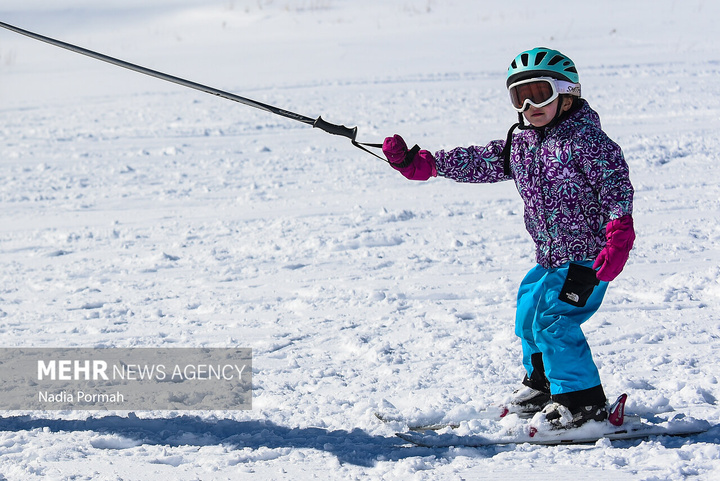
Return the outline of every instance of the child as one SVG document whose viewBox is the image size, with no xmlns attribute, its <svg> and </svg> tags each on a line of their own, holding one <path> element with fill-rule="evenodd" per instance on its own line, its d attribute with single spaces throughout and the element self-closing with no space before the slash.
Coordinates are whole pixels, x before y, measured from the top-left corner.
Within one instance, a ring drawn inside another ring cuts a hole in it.
<svg viewBox="0 0 720 481">
<path fill-rule="evenodd" d="M 536 414 L 536 421 L 548 423 L 554 428 L 574 427 L 591 420 L 607 419 L 606 398 L 589 347 L 580 326 L 592 316 L 600 306 L 608 285 L 623 269 L 635 238 L 632 216 L 633 189 L 622 151 L 601 129 L 598 115 L 580 95 L 579 77 L 573 62 L 560 52 L 546 48 L 535 48 L 519 54 L 509 66 L 506 83 L 512 104 L 517 111 L 519 122 L 511 127 L 506 140 L 495 140 L 484 146 L 475 146 L 431 153 L 416 146 L 409 150 L 400 135 L 386 138 L 382 150 L 392 166 L 410 180 L 426 180 L 437 175 L 463 182 L 483 183 L 513 180 L 524 203 L 525 224 L 536 245 L 537 264 L 522 281 L 518 291 L 515 332 L 522 340 L 523 363 L 527 373 L 512 402 L 516 410 Z"/>
</svg>

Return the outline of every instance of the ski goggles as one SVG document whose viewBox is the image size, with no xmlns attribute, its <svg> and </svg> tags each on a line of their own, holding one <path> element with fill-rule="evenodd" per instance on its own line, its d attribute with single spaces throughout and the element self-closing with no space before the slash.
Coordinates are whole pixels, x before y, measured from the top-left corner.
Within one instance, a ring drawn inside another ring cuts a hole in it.
<svg viewBox="0 0 720 481">
<path fill-rule="evenodd" d="M 580 84 L 556 79 L 549 77 L 540 77 L 523 80 L 513 83 L 508 88 L 512 104 L 516 111 L 523 112 L 531 105 L 537 108 L 540 108 L 550 104 L 561 94 L 566 94 L 580 96 Z"/>
</svg>

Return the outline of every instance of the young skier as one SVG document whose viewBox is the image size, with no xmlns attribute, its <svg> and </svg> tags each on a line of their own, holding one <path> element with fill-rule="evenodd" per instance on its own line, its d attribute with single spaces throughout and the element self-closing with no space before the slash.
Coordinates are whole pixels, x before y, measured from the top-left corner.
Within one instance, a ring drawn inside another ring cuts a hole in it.
<svg viewBox="0 0 720 481">
<path fill-rule="evenodd" d="M 606 399 L 591 352 L 580 326 L 596 312 L 602 301 L 608 285 L 623 269 L 635 238 L 632 216 L 633 188 L 621 149 L 601 129 L 598 115 L 581 96 L 579 77 L 574 63 L 560 52 L 546 48 L 535 48 L 518 54 L 508 69 L 506 84 L 513 107 L 517 110 L 519 122 L 511 127 L 506 140 L 495 140 L 484 146 L 461 147 L 433 154 L 416 146 L 409 150 L 399 134 L 385 139 L 383 151 L 391 166 L 411 180 L 427 180 L 431 177 L 442 176 L 461 182 L 486 183 L 513 180 L 524 203 L 525 226 L 535 242 L 537 264 L 522 281 L 518 291 L 515 331 L 522 341 L 523 363 L 527 373 L 512 402 L 518 410 L 535 413 L 535 422 L 549 423 L 553 429 L 578 426 L 590 420 L 607 419 Z"/>
</svg>

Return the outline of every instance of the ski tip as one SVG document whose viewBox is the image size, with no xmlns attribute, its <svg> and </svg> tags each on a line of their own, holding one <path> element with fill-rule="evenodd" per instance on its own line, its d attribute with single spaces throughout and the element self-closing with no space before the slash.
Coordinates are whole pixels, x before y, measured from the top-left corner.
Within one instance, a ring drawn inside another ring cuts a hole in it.
<svg viewBox="0 0 720 481">
<path fill-rule="evenodd" d="M 608 416 L 608 422 L 614 426 L 619 426 L 623 425 L 624 421 L 625 413 L 625 404 L 627 400 L 627 394 L 623 392 L 617 399 L 610 408 Z"/>
</svg>

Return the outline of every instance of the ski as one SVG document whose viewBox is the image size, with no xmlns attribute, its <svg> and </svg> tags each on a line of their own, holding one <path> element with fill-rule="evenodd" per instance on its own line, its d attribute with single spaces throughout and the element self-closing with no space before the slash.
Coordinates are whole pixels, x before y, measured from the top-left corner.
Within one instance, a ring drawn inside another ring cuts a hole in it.
<svg viewBox="0 0 720 481">
<path fill-rule="evenodd" d="M 380 412 L 375 412 L 374 415 L 378 420 L 384 423 L 399 423 L 405 425 L 409 431 L 436 431 L 448 428 L 454 429 L 460 426 L 460 423 L 464 421 L 481 420 L 490 420 L 499 421 L 508 416 L 515 415 L 521 419 L 528 419 L 533 417 L 537 410 L 526 410 L 519 406 L 508 404 L 506 405 L 493 405 L 479 411 L 475 411 L 472 415 L 466 416 L 461 419 L 448 421 L 444 420 L 447 416 L 437 421 L 419 421 L 397 414 L 392 414 Z"/>
<path fill-rule="evenodd" d="M 408 431 L 395 434 L 402 439 L 416 445 L 426 447 L 477 447 L 510 444 L 531 444 L 550 445 L 594 443 L 601 439 L 618 440 L 642 439 L 657 436 L 685 436 L 703 433 L 709 429 L 710 425 L 707 421 L 677 416 L 672 420 L 660 423 L 643 420 L 640 416 L 625 414 L 627 394 L 623 394 L 609 407 L 607 420 L 600 422 L 592 421 L 578 427 L 563 429 L 555 429 L 536 425 L 532 422 L 518 424 L 509 429 L 499 426 L 499 431 L 494 433 L 485 431 L 481 432 L 460 433 L 456 430 L 462 426 L 462 422 L 417 424 L 405 423 Z M 477 416 L 462 420 L 467 422 L 475 420 L 506 418 L 511 412 L 507 407 L 476 412 Z M 397 418 L 387 417 L 375 414 L 383 422 L 402 422 Z M 515 413 L 520 419 L 532 417 L 532 413 L 520 411 Z"/>
<path fill-rule="evenodd" d="M 537 431 L 533 432 L 528 426 L 524 426 L 519 432 L 495 435 L 442 433 L 432 431 L 420 432 L 404 432 L 395 434 L 400 438 L 417 446 L 433 448 L 448 447 L 481 447 L 497 445 L 525 444 L 548 445 L 577 444 L 590 444 L 606 438 L 610 441 L 644 439 L 659 436 L 688 436 L 704 433 L 711 427 L 707 421 L 690 419 L 686 421 L 674 421 L 663 423 L 655 423 L 638 420 L 634 420 L 626 423 L 622 426 L 615 426 L 607 422 L 589 422 L 577 428 L 559 430 Z"/>
<path fill-rule="evenodd" d="M 392 414 L 380 412 L 375 412 L 374 415 L 378 420 L 384 423 L 399 423 L 407 427 L 408 431 L 436 431 L 448 428 L 454 429 L 459 427 L 461 422 L 475 420 L 499 420 L 511 414 L 515 414 L 522 419 L 530 418 L 534 415 L 535 411 L 524 411 L 514 406 L 497 405 L 489 407 L 483 410 L 477 411 L 470 416 L 463 417 L 463 419 L 446 421 L 445 418 L 437 421 L 421 421 L 413 419 L 397 414 Z"/>
<path fill-rule="evenodd" d="M 458 423 L 449 423 L 443 422 L 431 423 L 423 423 L 409 422 L 400 417 L 398 417 L 376 412 L 374 414 L 377 419 L 384 423 L 400 423 L 406 425 L 409 431 L 435 431 L 447 428 L 455 429 L 461 425 Z"/>
</svg>

